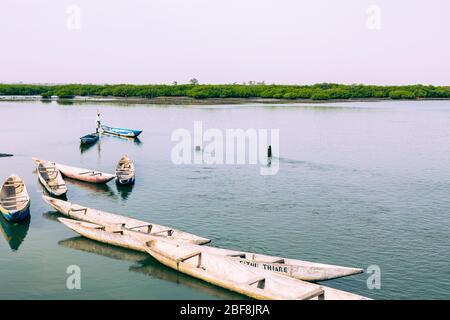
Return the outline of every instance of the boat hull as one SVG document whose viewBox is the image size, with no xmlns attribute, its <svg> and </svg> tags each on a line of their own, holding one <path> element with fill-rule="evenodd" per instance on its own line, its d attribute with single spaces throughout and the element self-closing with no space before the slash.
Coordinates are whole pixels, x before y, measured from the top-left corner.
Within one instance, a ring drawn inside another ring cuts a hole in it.
<svg viewBox="0 0 450 320">
<path fill-rule="evenodd" d="M 122 216 L 107 212 L 89 208 L 54 198 L 43 196 L 44 201 L 48 203 L 53 208 L 65 216 L 95 224 L 104 226 L 113 227 L 122 231 L 122 233 L 128 235 L 137 241 L 127 239 L 115 245 L 130 248 L 130 246 L 127 241 L 132 243 L 131 249 L 146 252 L 141 246 L 143 242 L 150 240 L 148 236 L 157 235 L 171 239 L 176 239 L 179 241 L 200 244 L 210 243 L 210 239 L 208 239 L 175 229 L 135 219 Z M 139 245 L 135 246 L 136 242 Z"/>
<path fill-rule="evenodd" d="M 145 251 L 149 253 L 156 259 L 162 263 L 176 270 L 197 278 L 241 294 L 257 299 L 292 299 L 313 298 L 323 294 L 323 289 L 318 285 L 287 277 L 280 274 L 271 273 L 267 271 L 254 269 L 217 255 L 205 253 L 205 256 L 208 261 L 211 272 L 205 272 L 200 268 L 196 268 L 186 263 L 180 263 L 171 257 L 169 252 L 164 252 L 160 251 L 161 243 L 167 247 L 188 245 L 187 250 L 195 250 L 204 247 L 198 245 L 172 240 L 158 236 L 152 236 L 148 238 L 150 245 L 145 245 L 145 242 L 141 242 L 125 233 L 119 232 L 109 232 L 107 228 L 99 225 L 63 218 L 57 219 L 71 229 L 80 234 L 88 238 L 110 244 L 117 245 L 122 242 L 121 238 L 128 238 L 129 247 L 130 249 L 144 245 Z M 249 283 L 255 276 L 255 272 L 257 276 L 263 276 L 266 288 L 262 289 L 256 282 Z M 227 270 L 227 268 L 232 268 L 234 272 L 221 274 L 220 269 Z M 217 269 L 211 265 L 218 265 Z"/>
<path fill-rule="evenodd" d="M 12 222 L 20 222 L 26 220 L 30 218 L 30 202 L 28 202 L 27 206 L 21 210 L 9 211 L 1 207 L 0 206 L 0 210 L 3 216 L 7 221 Z"/>
<path fill-rule="evenodd" d="M 41 170 L 48 170 L 49 168 L 42 163 L 38 164 L 37 171 L 39 181 L 43 187 L 47 190 L 48 193 L 54 196 L 59 197 L 66 195 L 67 191 L 67 187 L 61 175 L 61 172 L 55 168 L 56 172 L 54 171 L 50 172 L 46 171 L 41 172 Z M 48 178 L 50 173 L 56 173 L 56 175 L 50 179 L 45 179 L 44 174 Z M 53 187 L 49 184 L 53 182 Z"/>
<path fill-rule="evenodd" d="M 121 128 L 115 128 L 103 125 L 101 127 L 103 133 L 120 136 L 132 138 L 138 137 L 142 132 L 142 130 L 137 130 Z"/>
<path fill-rule="evenodd" d="M 223 256 L 233 257 L 238 262 L 256 269 L 268 270 L 275 273 L 280 273 L 296 279 L 315 282 L 343 277 L 363 272 L 363 269 L 344 267 L 340 266 L 316 263 L 294 259 L 289 259 L 278 257 L 233 250 L 220 248 L 209 246 L 202 246 L 202 251 Z M 69 212 L 68 206 L 64 207 L 67 202 L 54 199 L 44 196 L 44 200 L 48 202 L 52 207 L 69 217 L 105 226 L 125 222 L 119 218 L 108 219 L 104 215 L 88 216 L 81 211 Z M 108 241 L 107 243 L 143 252 L 146 250 L 145 242 L 150 241 L 152 237 L 142 233 L 125 231 L 126 237 L 121 237 L 115 238 L 114 243 Z M 192 243 L 205 244 L 211 240 L 201 238 L 196 241 L 188 241 Z M 129 221 L 128 225 L 141 225 L 145 222 L 139 221 Z M 90 236 L 91 239 L 104 242 L 104 238 L 100 239 Z M 75 207 L 77 211 L 82 208 Z"/>
<path fill-rule="evenodd" d="M 13 174 L 4 182 L 1 188 L 0 193 L 0 211 L 3 216 L 7 221 L 14 222 L 19 222 L 28 219 L 30 216 L 30 198 L 28 194 L 26 186 L 23 180 L 18 176 Z"/>
<path fill-rule="evenodd" d="M 135 183 L 135 177 L 133 176 L 132 178 L 128 179 L 122 179 L 118 177 L 116 180 L 117 183 L 121 185 L 130 185 Z"/>
<path fill-rule="evenodd" d="M 99 184 L 103 184 L 107 183 L 115 178 L 115 175 L 110 174 L 94 170 L 86 169 L 63 165 L 55 162 L 51 162 L 64 176 L 69 178 L 86 182 Z M 31 158 L 38 164 L 46 161 L 41 159 L 35 158 Z"/>
<path fill-rule="evenodd" d="M 92 144 L 98 141 L 99 139 L 99 134 L 95 133 L 91 134 L 84 136 L 80 138 L 80 143 L 84 145 L 87 145 Z"/>
</svg>

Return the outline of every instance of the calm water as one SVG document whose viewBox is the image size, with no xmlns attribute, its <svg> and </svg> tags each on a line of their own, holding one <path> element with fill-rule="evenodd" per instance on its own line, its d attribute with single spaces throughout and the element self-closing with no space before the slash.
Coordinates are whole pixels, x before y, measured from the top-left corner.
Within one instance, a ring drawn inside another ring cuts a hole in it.
<svg viewBox="0 0 450 320">
<path fill-rule="evenodd" d="M 118 190 L 114 183 L 99 187 L 87 184 L 68 182 L 70 201 L 108 211 L 126 214 L 140 219 L 178 228 L 212 239 L 214 245 L 321 262 L 366 268 L 377 264 L 382 270 L 381 290 L 369 290 L 366 285 L 367 273 L 325 283 L 330 286 L 379 299 L 450 299 L 450 101 L 430 102 L 344 103 L 324 106 L 169 106 L 134 106 L 97 104 L 59 105 L 55 103 L 27 102 L 0 102 L 0 152 L 16 154 L 11 158 L 0 158 L 0 176 L 3 181 L 10 173 L 16 173 L 25 179 L 32 199 L 30 225 L 12 226 L 1 221 L 4 239 L 0 239 L 0 298 L 23 299 L 118 299 L 239 299 L 243 297 L 179 274 L 162 266 L 150 257 L 81 238 L 55 220 L 56 214 L 41 200 L 42 188 L 38 183 L 31 155 L 79 166 L 113 172 L 116 162 L 125 153 L 136 161 L 137 181 L 132 190 Z M 202 120 L 205 128 L 280 128 L 280 172 L 274 176 L 259 176 L 259 166 L 173 165 L 170 159 L 170 152 L 175 143 L 170 140 L 172 130 L 179 128 L 193 129 L 193 120 Z M 93 131 L 97 109 L 101 112 L 104 124 L 143 129 L 140 143 L 104 136 L 98 144 L 81 153 L 78 137 Z M 81 290 L 66 290 L 66 267 L 77 264 L 82 271 Z"/>
</svg>

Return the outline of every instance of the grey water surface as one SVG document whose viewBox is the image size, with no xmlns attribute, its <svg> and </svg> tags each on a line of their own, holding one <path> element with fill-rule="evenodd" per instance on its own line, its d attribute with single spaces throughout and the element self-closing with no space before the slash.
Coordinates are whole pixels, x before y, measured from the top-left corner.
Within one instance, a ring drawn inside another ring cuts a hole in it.
<svg viewBox="0 0 450 320">
<path fill-rule="evenodd" d="M 239 299 L 246 298 L 167 269 L 147 255 L 102 244 L 82 238 L 56 221 L 57 214 L 41 200 L 43 189 L 39 184 L 31 157 L 35 156 L 71 165 L 111 172 L 122 155 L 127 153 L 135 162 L 138 177 L 132 189 L 120 189 L 112 182 L 102 187 L 68 180 L 68 201 L 173 227 L 208 238 L 217 246 L 319 262 L 365 268 L 376 264 L 381 270 L 381 288 L 372 290 L 367 287 L 368 273 L 322 283 L 329 286 L 378 299 L 450 299 L 450 101 L 355 102 L 313 105 L 286 105 L 182 106 L 87 103 L 64 104 L 35 102 L 4 102 L 0 104 L 0 153 L 13 153 L 13 157 L 0 158 L 0 177 L 2 181 L 13 172 L 25 179 L 31 198 L 31 219 L 29 223 L 14 226 L 1 219 L 0 254 L 0 299 Z M 195 120 L 202 120 L 204 129 L 279 129 L 280 165 L 277 175 L 260 176 L 260 165 L 217 165 L 211 164 L 175 165 L 171 159 L 171 152 L 176 143 L 171 140 L 172 131 L 182 128 L 192 131 Z M 101 112 L 103 124 L 144 130 L 138 141 L 102 136 L 99 143 L 87 149 L 80 149 L 78 137 L 94 131 L 96 111 Z M 69 290 L 66 285 L 69 265 L 78 265 L 81 271 L 81 290 Z"/>
</svg>

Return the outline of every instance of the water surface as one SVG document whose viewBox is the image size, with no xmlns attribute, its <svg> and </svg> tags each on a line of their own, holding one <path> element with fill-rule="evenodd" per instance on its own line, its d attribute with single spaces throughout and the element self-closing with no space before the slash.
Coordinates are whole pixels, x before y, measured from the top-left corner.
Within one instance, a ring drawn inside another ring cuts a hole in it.
<svg viewBox="0 0 450 320">
<path fill-rule="evenodd" d="M 330 286 L 379 299 L 450 299 L 450 217 L 450 101 L 426 101 L 421 102 L 358 102 L 321 105 L 168 106 L 154 105 L 88 104 L 60 105 L 56 103 L 26 102 L 0 102 L 0 153 L 14 153 L 14 158 L 0 158 L 0 176 L 3 181 L 12 172 L 25 178 L 31 198 L 31 222 L 16 227 L 1 220 L 0 227 L 5 238 L 0 240 L 0 299 L 239 299 L 243 297 L 172 271 L 146 255 L 97 243 L 80 237 L 56 221 L 56 214 L 40 199 L 43 192 L 35 174 L 31 155 L 72 165 L 112 172 L 121 155 L 127 154 L 136 161 L 137 181 L 132 189 L 118 189 L 114 182 L 102 187 L 68 180 L 68 199 L 76 203 L 174 227 L 209 238 L 218 246 L 327 263 L 365 268 L 377 264 L 382 270 L 381 290 L 369 290 L 366 285 L 367 274 L 325 282 Z M 205 128 L 280 129 L 280 170 L 276 176 L 261 176 L 256 165 L 174 165 L 169 156 L 175 143 L 169 140 L 174 129 L 181 128 L 192 130 L 194 120 L 202 120 Z M 79 137 L 94 130 L 96 111 L 101 113 L 104 124 L 144 130 L 138 142 L 105 136 L 91 148 L 79 149 Z M 68 290 L 66 268 L 70 265 L 79 265 L 82 273 L 81 290 Z"/>
</svg>

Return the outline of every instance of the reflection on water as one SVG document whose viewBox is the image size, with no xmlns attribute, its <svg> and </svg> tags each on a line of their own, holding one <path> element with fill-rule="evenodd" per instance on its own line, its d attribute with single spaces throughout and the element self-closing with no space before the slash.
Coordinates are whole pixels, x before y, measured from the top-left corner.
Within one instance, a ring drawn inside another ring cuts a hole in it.
<svg viewBox="0 0 450 320">
<path fill-rule="evenodd" d="M 121 184 L 116 181 L 116 183 L 117 189 L 120 195 L 123 200 L 127 200 L 132 191 L 134 187 L 135 183 L 124 185 Z"/>
<path fill-rule="evenodd" d="M 138 146 L 142 146 L 143 143 L 142 142 L 139 138 L 140 137 L 135 137 L 135 138 L 119 136 L 106 133 L 102 133 L 101 136 L 108 139 L 110 138 L 113 139 L 117 139 L 125 141 L 131 142 Z"/>
<path fill-rule="evenodd" d="M 184 274 L 178 272 L 163 265 L 149 255 L 145 253 L 130 250 L 105 244 L 82 237 L 74 237 L 57 242 L 60 246 L 91 253 L 118 260 L 128 261 L 134 263 L 129 267 L 129 271 L 136 272 L 155 278 L 176 283 L 217 297 L 221 299 L 246 299 L 246 297 L 196 279 Z"/>
<path fill-rule="evenodd" d="M 71 105 L 75 104 L 73 102 L 73 100 L 67 99 L 57 99 L 56 102 L 59 105 Z"/>
<path fill-rule="evenodd" d="M 60 222 L 57 219 L 61 217 L 66 217 L 56 211 L 48 211 L 44 213 L 43 212 L 43 217 L 48 220 Z"/>
<path fill-rule="evenodd" d="M 0 214 L 0 229 L 5 239 L 8 243 L 12 251 L 17 251 L 24 240 L 27 234 L 29 228 L 30 222 L 30 218 L 27 219 L 19 223 L 15 223 L 9 222 Z"/>
<path fill-rule="evenodd" d="M 90 183 L 65 177 L 65 181 L 82 189 L 84 189 L 90 192 L 94 192 L 98 195 L 104 195 L 108 197 L 115 198 L 118 196 L 108 184 L 100 184 Z"/>
</svg>

